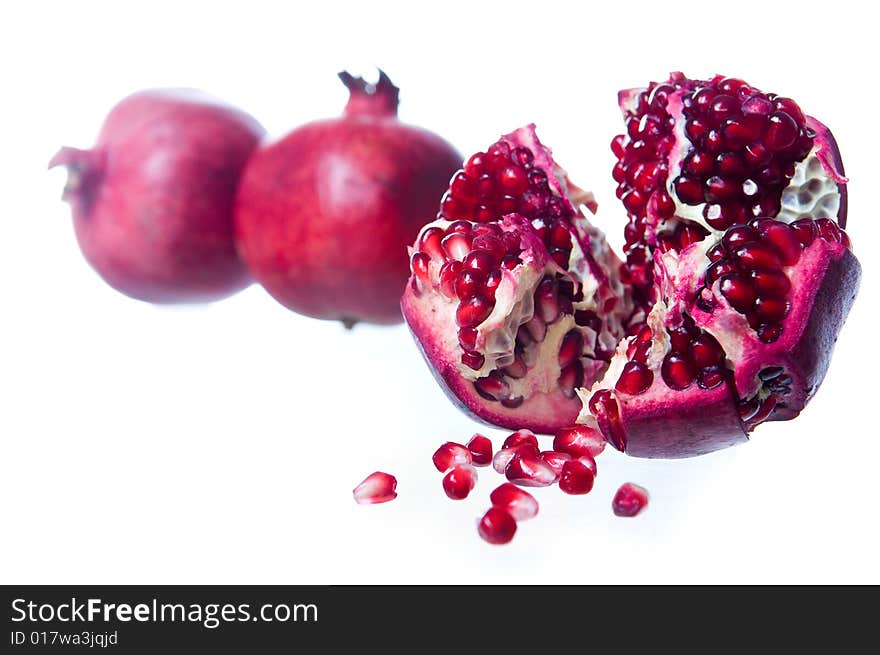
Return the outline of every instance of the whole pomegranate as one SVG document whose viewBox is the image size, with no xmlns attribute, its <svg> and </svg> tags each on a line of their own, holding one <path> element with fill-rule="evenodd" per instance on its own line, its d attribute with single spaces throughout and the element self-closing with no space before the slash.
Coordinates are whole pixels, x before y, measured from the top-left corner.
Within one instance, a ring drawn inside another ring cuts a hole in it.
<svg viewBox="0 0 880 655">
<path fill-rule="evenodd" d="M 427 130 L 403 124 L 397 119 L 398 89 L 382 71 L 375 86 L 343 72 L 339 76 L 351 94 L 342 117 L 309 123 L 256 151 L 245 170 L 237 198 L 235 224 L 238 249 L 258 281 L 282 304 L 297 312 L 318 318 L 340 320 L 348 326 L 360 321 L 381 324 L 400 323 L 399 299 L 408 274 L 404 246 L 412 241 L 421 226 L 436 213 L 436 200 L 461 162 L 461 155 L 446 141 Z"/>
<path fill-rule="evenodd" d="M 441 201 L 441 219 L 424 227 L 411 250 L 412 275 L 401 302 L 405 316 L 427 359 L 451 397 L 474 416 L 494 425 L 552 433 L 576 421 L 598 430 L 619 450 L 645 458 L 694 456 L 741 442 L 760 422 L 795 418 L 821 384 L 838 334 L 856 294 L 862 272 L 845 233 L 846 184 L 835 140 L 825 126 L 804 114 L 792 99 L 764 93 L 738 79 L 691 80 L 676 72 L 666 82 L 620 94 L 628 133 L 613 140 L 617 189 L 630 218 L 625 231 L 627 263 L 621 264 L 578 206 L 595 209 L 590 196 L 571 185 L 529 127 L 515 131 L 469 159 Z"/>
<path fill-rule="evenodd" d="M 157 303 L 179 303 L 218 300 L 250 285 L 251 278 L 235 252 L 232 218 L 235 191 L 245 162 L 265 133 L 261 126 L 250 116 L 202 92 L 189 89 L 156 89 L 137 92 L 118 103 L 105 119 L 94 147 L 88 151 L 64 147 L 51 160 L 49 166 L 66 165 L 69 175 L 63 198 L 71 203 L 76 236 L 85 258 L 110 285 L 130 297 Z"/>
</svg>

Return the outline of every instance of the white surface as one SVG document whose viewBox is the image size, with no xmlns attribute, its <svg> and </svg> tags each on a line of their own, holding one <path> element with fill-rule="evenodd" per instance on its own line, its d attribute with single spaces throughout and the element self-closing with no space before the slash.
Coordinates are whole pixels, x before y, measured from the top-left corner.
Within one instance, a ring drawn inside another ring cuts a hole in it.
<svg viewBox="0 0 880 655">
<path fill-rule="evenodd" d="M 846 582 L 880 582 L 876 469 L 880 450 L 877 425 L 877 253 L 877 132 L 876 37 L 863 3 L 774 7 L 772 3 L 613 3 L 601 10 L 570 2 L 408 4 L 360 3 L 347 7 L 325 0 L 299 12 L 289 3 L 70 3 L 6 3 L 0 11 L 2 223 L 0 365 L 0 582 L 11 583 Z M 696 76 L 720 72 L 741 76 L 761 88 L 791 95 L 834 130 L 844 154 L 850 185 L 850 234 L 867 273 L 824 386 L 799 420 L 762 426 L 748 445 L 687 462 L 639 461 L 609 451 L 600 458 L 597 486 L 587 497 L 566 497 L 555 489 L 537 490 L 541 511 L 506 548 L 490 547 L 477 538 L 474 523 L 500 478 L 489 468 L 468 501 L 447 501 L 429 456 L 445 439 L 466 440 L 478 427 L 452 407 L 430 376 L 405 328 L 345 330 L 288 313 L 257 287 L 210 307 L 161 309 L 130 300 L 105 287 L 77 252 L 67 207 L 58 201 L 64 174 L 44 168 L 58 145 L 89 146 L 107 109 L 124 95 L 143 86 L 190 85 L 218 94 L 254 113 L 275 135 L 311 118 L 337 114 L 346 96 L 334 74 L 344 66 L 368 73 L 372 64 L 380 64 L 402 89 L 401 117 L 443 133 L 465 153 L 487 146 L 498 135 L 531 120 L 576 182 L 597 192 L 601 225 L 620 244 L 624 212 L 614 198 L 609 143 L 621 127 L 615 92 L 679 69 Z M 376 468 L 397 474 L 400 498 L 382 506 L 355 506 L 350 489 Z M 617 486 L 628 479 L 645 485 L 653 495 L 649 511 L 632 521 L 613 517 L 609 502 Z"/>
</svg>

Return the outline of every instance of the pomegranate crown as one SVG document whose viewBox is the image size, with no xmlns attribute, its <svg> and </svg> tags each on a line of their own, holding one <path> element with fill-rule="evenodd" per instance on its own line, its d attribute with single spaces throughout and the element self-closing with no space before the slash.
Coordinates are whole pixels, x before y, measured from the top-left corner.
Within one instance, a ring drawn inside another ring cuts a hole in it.
<svg viewBox="0 0 880 655">
<path fill-rule="evenodd" d="M 350 97 L 345 109 L 345 114 L 356 115 L 365 115 L 392 116 L 396 115 L 399 102 L 399 89 L 382 70 L 378 68 L 379 78 L 376 83 L 371 83 L 360 77 L 355 77 L 346 71 L 339 72 L 338 76 L 350 92 Z"/>
</svg>

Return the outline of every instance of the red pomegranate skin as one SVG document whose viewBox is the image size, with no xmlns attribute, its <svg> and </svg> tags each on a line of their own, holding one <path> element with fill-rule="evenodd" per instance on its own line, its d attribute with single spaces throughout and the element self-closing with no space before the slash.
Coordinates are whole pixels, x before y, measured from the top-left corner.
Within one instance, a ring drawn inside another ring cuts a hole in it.
<svg viewBox="0 0 880 655">
<path fill-rule="evenodd" d="M 76 237 L 86 259 L 108 284 L 130 297 L 154 303 L 186 303 L 218 300 L 241 290 L 253 281 L 234 248 L 232 216 L 235 194 L 243 165 L 266 133 L 253 117 L 200 91 L 189 89 L 153 89 L 138 92 L 122 100 L 109 113 L 91 150 L 62 148 L 49 165 L 67 165 L 70 177 L 63 197 L 71 203 Z"/>
<path fill-rule="evenodd" d="M 235 223 L 238 249 L 255 277 L 277 301 L 296 312 L 320 319 L 341 320 L 348 326 L 360 321 L 378 324 L 396 324 L 402 321 L 399 303 L 410 270 L 406 246 L 413 242 L 421 226 L 436 216 L 438 202 L 451 177 L 463 162 L 460 154 L 442 138 L 426 130 L 397 121 L 397 89 L 391 85 L 392 97 L 383 95 L 381 80 L 374 95 L 363 94 L 356 85 L 362 80 L 354 80 L 344 117 L 311 122 L 258 149 L 244 171 L 237 201 Z"/>
</svg>

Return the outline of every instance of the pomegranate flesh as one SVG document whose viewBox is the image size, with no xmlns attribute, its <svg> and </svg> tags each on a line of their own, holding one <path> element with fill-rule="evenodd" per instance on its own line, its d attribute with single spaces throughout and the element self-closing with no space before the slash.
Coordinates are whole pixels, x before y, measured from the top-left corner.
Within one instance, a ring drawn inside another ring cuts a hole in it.
<svg viewBox="0 0 880 655">
<path fill-rule="evenodd" d="M 248 286 L 252 279 L 236 254 L 233 236 L 233 205 L 240 176 L 247 160 L 265 133 L 254 118 L 200 91 L 188 89 L 156 89 L 137 92 L 120 101 L 107 115 L 92 150 L 64 147 L 50 160 L 49 167 L 66 166 L 69 174 L 63 197 L 71 204 L 76 238 L 87 261 L 109 285 L 132 298 L 155 303 L 182 303 L 211 301 L 226 297 Z"/>
<path fill-rule="evenodd" d="M 432 133 L 397 120 L 398 90 L 382 72 L 375 86 L 343 72 L 339 75 L 351 94 L 342 118 L 311 122 L 260 148 L 246 166 L 237 198 L 235 224 L 238 249 L 255 276 L 273 297 L 291 310 L 316 318 L 342 320 L 348 327 L 359 321 L 381 324 L 400 323 L 399 298 L 408 274 L 404 247 L 413 241 L 420 227 L 436 213 L 436 201 L 463 158 L 449 143 Z"/>
<path fill-rule="evenodd" d="M 595 208 L 588 195 L 573 187 L 528 126 L 470 158 L 441 201 L 441 218 L 424 227 L 410 252 L 412 274 L 402 300 L 403 312 L 428 362 L 450 396 L 469 413 L 490 424 L 557 434 L 553 449 L 576 457 L 590 452 L 599 434 L 616 448 L 634 456 L 673 458 L 699 455 L 739 443 L 762 422 L 795 418 L 816 392 L 825 375 L 835 342 L 857 292 L 862 272 L 846 233 L 846 180 L 835 141 L 824 124 L 804 114 L 793 99 L 762 92 L 734 77 L 693 81 L 676 72 L 664 83 L 620 93 L 628 133 L 612 141 L 618 194 L 630 218 L 625 228 L 626 262 L 622 265 L 577 207 Z M 509 449 L 498 451 L 492 464 L 513 480 L 543 480 L 533 454 Z"/>
</svg>

